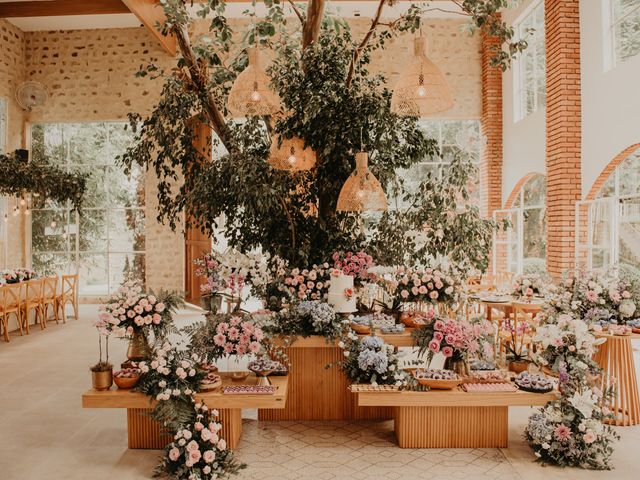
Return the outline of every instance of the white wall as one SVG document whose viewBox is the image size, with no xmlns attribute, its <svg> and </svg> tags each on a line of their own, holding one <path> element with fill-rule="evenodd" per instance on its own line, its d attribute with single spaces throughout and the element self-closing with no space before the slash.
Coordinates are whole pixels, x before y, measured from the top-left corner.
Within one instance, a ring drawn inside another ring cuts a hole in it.
<svg viewBox="0 0 640 480">
<path fill-rule="evenodd" d="M 583 197 L 587 195 L 598 175 L 617 154 L 632 144 L 640 142 L 640 54 L 605 72 L 606 59 L 609 52 L 605 40 L 608 29 L 605 29 L 603 16 L 610 0 L 580 0 L 581 18 L 581 70 L 582 92 L 582 173 Z"/>
<path fill-rule="evenodd" d="M 514 80 L 513 69 L 511 68 L 503 73 L 503 166 L 502 189 L 502 201 L 503 205 L 519 180 L 527 174 L 533 172 L 545 174 L 545 112 L 544 107 L 514 124 Z M 536 0 L 523 0 L 517 7 L 503 12 L 503 18 L 510 26 L 522 16 Z"/>
</svg>

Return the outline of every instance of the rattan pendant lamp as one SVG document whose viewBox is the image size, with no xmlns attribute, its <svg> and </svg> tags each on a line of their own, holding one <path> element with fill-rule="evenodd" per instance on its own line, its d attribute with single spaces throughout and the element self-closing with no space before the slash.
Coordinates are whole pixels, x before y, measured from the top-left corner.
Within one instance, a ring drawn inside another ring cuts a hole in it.
<svg viewBox="0 0 640 480">
<path fill-rule="evenodd" d="M 258 47 L 251 47 L 247 49 L 248 61 L 248 67 L 240 73 L 229 91 L 227 107 L 230 113 L 234 118 L 256 116 L 271 115 L 277 113 L 280 109 L 280 100 L 278 94 L 270 88 L 270 77 L 266 74 L 261 65 L 260 58 L 260 52 Z"/>
<path fill-rule="evenodd" d="M 303 139 L 299 137 L 294 137 L 289 139 L 285 138 L 280 141 L 279 138 L 275 138 L 271 144 L 268 162 L 274 169 L 288 171 L 292 172 L 310 170 L 316 165 L 316 154 L 310 147 L 305 147 Z"/>
<path fill-rule="evenodd" d="M 414 57 L 402 72 L 393 92 L 391 102 L 391 112 L 404 116 L 423 117 L 428 116 L 448 110 L 455 104 L 450 86 L 441 70 L 427 57 L 427 48 L 426 37 L 421 35 L 414 39 Z"/>
<path fill-rule="evenodd" d="M 384 211 L 387 210 L 387 201 L 385 193 L 380 183 L 374 175 L 370 171 L 368 167 L 368 154 L 365 152 L 360 152 L 356 154 L 356 169 L 346 180 L 341 190 L 338 198 L 336 210 L 340 212 Z"/>
</svg>

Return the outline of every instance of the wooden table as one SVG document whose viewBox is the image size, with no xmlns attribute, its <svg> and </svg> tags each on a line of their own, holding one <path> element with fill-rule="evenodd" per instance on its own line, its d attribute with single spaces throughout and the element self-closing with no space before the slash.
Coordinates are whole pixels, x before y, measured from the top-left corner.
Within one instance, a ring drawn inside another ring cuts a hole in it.
<svg viewBox="0 0 640 480">
<path fill-rule="evenodd" d="M 142 393 L 112 388 L 107 391 L 89 390 L 82 395 L 82 408 L 127 408 L 128 447 L 132 449 L 161 449 L 165 447 L 169 440 L 161 431 L 161 426 L 148 416 L 157 402 L 152 398 Z M 246 394 L 224 394 L 220 391 L 196 393 L 196 400 L 204 402 L 208 407 L 218 409 L 222 426 L 222 436 L 226 441 L 229 448 L 236 448 L 242 432 L 242 421 L 241 412 L 242 408 L 253 409 L 259 408 L 280 409 L 285 407 L 288 389 L 288 376 L 269 377 L 271 383 L 279 388 L 274 395 Z M 257 378 L 252 375 L 242 384 L 253 384 L 257 383 Z M 238 385 L 227 378 L 223 377 L 223 385 Z"/>
<path fill-rule="evenodd" d="M 337 346 L 337 342 L 328 343 L 323 336 L 301 337 L 285 349 L 291 365 L 289 373 L 289 392 L 285 408 L 276 410 L 263 409 L 259 410 L 258 419 L 263 420 L 275 421 L 294 420 L 379 420 L 392 418 L 392 409 L 383 407 L 359 407 L 348 391 L 349 381 L 336 364 L 344 358 L 342 349 Z M 402 334 L 379 335 L 385 342 L 398 347 L 413 346 L 412 329 L 408 329 Z M 332 365 L 329 369 L 326 365 Z"/>
<path fill-rule="evenodd" d="M 604 371 L 601 387 L 603 390 L 609 387 L 614 387 L 614 394 L 608 405 L 615 418 L 604 422 L 619 426 L 630 426 L 640 424 L 640 403 L 631 340 L 640 338 L 638 334 L 627 336 L 619 336 L 607 334 L 598 334 L 597 337 L 606 339 L 605 343 L 599 346 L 598 350 L 594 356 L 594 359 Z"/>
<path fill-rule="evenodd" d="M 557 392 L 542 394 L 523 392 L 468 393 L 459 388 L 452 390 L 434 390 L 426 392 L 409 391 L 393 392 L 363 392 L 353 393 L 360 407 L 370 406 L 393 408 L 394 428 L 398 443 L 401 448 L 506 448 L 508 444 L 508 407 L 513 406 L 526 406 L 543 405 L 557 398 Z"/>
</svg>

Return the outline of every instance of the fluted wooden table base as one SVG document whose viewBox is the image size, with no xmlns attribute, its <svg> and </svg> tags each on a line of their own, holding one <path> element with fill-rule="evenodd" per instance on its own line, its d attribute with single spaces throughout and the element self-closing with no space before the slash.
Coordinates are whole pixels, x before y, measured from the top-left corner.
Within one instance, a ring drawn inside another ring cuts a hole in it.
<svg viewBox="0 0 640 480">
<path fill-rule="evenodd" d="M 614 418 L 604 422 L 619 426 L 628 426 L 640 424 L 640 403 L 631 341 L 631 337 L 627 336 L 601 335 L 607 339 L 604 344 L 600 345 L 594 359 L 605 372 L 602 381 L 602 389 L 613 387 L 615 393 L 608 406 L 615 416 Z"/>
<path fill-rule="evenodd" d="M 163 449 L 171 440 L 171 436 L 163 434 L 160 424 L 149 417 L 150 409 L 128 408 L 127 413 L 128 439 L 128 447 L 131 449 Z M 241 409 L 219 409 L 219 420 L 222 424 L 222 432 L 221 437 L 226 440 L 228 448 L 233 449 L 237 448 L 242 431 L 242 426 Z"/>
<path fill-rule="evenodd" d="M 395 407 L 395 432 L 400 448 L 506 448 L 508 444 L 508 407 Z"/>
<path fill-rule="evenodd" d="M 281 409 L 259 409 L 259 420 L 279 421 L 292 420 L 300 421 L 321 420 L 348 420 L 352 419 L 371 420 L 391 419 L 393 410 L 388 407 L 361 407 L 357 405 L 357 399 L 352 396 L 348 389 L 349 381 L 336 365 L 326 368 L 330 364 L 334 364 L 343 358 L 342 350 L 336 346 L 328 345 L 323 337 L 309 337 L 298 340 L 286 350 L 291 366 L 289 374 L 288 391 L 285 408 Z"/>
</svg>

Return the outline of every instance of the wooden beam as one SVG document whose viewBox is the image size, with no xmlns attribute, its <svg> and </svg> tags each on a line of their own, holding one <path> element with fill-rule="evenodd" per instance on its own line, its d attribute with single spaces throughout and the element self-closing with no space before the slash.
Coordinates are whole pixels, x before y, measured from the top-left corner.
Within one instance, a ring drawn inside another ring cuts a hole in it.
<svg viewBox="0 0 640 480">
<path fill-rule="evenodd" d="M 4 2 L 0 3 L 0 18 L 32 17 L 53 16 L 87 15 L 94 14 L 116 14 L 129 13 L 129 10 L 122 0 L 96 0 L 81 2 L 74 0 L 47 0 L 43 1 L 22 1 Z"/>
<path fill-rule="evenodd" d="M 161 23 L 165 20 L 165 15 L 163 9 L 156 0 L 122 0 L 129 10 L 136 15 L 136 16 L 159 42 L 164 50 L 172 56 L 176 56 L 176 39 L 174 35 L 165 36 L 157 29 L 156 24 Z"/>
</svg>

